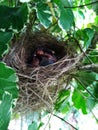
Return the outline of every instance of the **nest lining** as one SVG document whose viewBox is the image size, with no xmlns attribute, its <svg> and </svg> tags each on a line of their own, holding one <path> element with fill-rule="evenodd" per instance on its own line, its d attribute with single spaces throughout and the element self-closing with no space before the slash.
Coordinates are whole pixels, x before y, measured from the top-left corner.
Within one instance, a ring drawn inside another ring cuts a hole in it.
<svg viewBox="0 0 98 130">
<path fill-rule="evenodd" d="M 68 74 L 76 69 L 75 68 L 75 67 L 79 61 L 81 56 L 76 56 L 75 58 L 74 52 L 68 46 L 65 42 L 59 42 L 55 37 L 54 39 L 51 35 L 43 33 L 38 33 L 37 31 L 37 33 L 27 36 L 24 37 L 24 35 L 14 43 L 12 43 L 12 47 L 8 54 L 4 57 L 3 61 L 7 63 L 7 65 L 11 66 L 12 67 L 16 70 L 17 74 L 19 77 L 19 90 L 20 88 L 18 103 L 17 101 L 16 111 L 18 111 L 22 112 L 28 109 L 28 108 L 32 110 L 37 110 L 42 108 L 45 107 L 48 109 L 52 109 L 54 103 L 57 96 L 58 91 L 63 88 L 62 86 L 63 82 L 61 77 L 64 76 L 65 79 L 67 79 L 69 75 Z M 46 67 L 41 66 L 32 68 L 30 65 L 32 57 L 32 55 L 37 47 L 38 45 L 44 46 L 54 51 L 58 61 L 53 64 L 45 66 Z"/>
</svg>

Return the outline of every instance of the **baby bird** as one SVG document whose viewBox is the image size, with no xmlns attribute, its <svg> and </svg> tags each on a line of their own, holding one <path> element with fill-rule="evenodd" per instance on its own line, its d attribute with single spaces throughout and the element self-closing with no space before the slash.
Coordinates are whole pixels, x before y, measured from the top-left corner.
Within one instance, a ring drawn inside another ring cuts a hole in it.
<svg viewBox="0 0 98 130">
<path fill-rule="evenodd" d="M 47 65 L 55 63 L 57 60 L 55 56 L 53 51 L 49 49 L 45 48 L 38 48 L 36 52 L 36 54 L 40 61 L 40 66 L 47 66 Z"/>
</svg>

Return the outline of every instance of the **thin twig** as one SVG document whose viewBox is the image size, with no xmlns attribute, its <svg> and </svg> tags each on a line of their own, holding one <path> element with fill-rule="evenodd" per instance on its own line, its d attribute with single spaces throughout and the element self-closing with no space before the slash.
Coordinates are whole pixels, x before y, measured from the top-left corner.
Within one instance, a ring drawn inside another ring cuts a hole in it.
<svg viewBox="0 0 98 130">
<path fill-rule="evenodd" d="M 52 113 L 49 117 L 48 121 L 45 126 L 44 130 L 46 129 L 50 121 L 52 115 Z"/>
<path fill-rule="evenodd" d="M 96 2 L 91 2 L 83 5 L 75 6 L 64 6 L 64 8 L 82 8 L 83 7 L 92 5 L 98 3 L 98 1 L 94 1 Z"/>
<path fill-rule="evenodd" d="M 82 86 L 88 93 L 89 94 L 97 101 L 98 101 L 98 99 L 88 90 L 85 86 L 79 79 L 80 78 L 78 78 L 74 76 L 74 77 Z"/>
<path fill-rule="evenodd" d="M 93 112 L 92 110 L 91 112 L 96 121 L 96 123 L 98 123 L 98 119 L 97 118 Z"/>
<path fill-rule="evenodd" d="M 91 59 L 88 57 L 86 53 L 78 42 L 78 40 L 77 39 L 73 37 L 73 38 L 75 41 L 75 42 L 79 48 L 80 50 L 84 55 L 85 57 L 86 55 L 86 57 L 91 64 L 93 63 Z M 79 34 L 78 36 L 80 37 Z"/>
<path fill-rule="evenodd" d="M 78 129 L 68 122 L 64 119 L 55 114 L 51 114 L 54 116 L 65 122 L 65 123 L 69 125 L 76 130 L 78 130 Z"/>
</svg>

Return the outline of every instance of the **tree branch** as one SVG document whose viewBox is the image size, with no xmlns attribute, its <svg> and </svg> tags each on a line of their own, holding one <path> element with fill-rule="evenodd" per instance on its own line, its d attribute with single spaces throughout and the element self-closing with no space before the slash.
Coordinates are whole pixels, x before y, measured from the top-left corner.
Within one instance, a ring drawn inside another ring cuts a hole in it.
<svg viewBox="0 0 98 130">
<path fill-rule="evenodd" d="M 98 64 L 89 64 L 91 65 L 86 65 L 79 67 L 79 70 L 90 70 L 94 71 L 98 73 Z"/>
<path fill-rule="evenodd" d="M 92 5 L 98 3 L 98 0 L 97 1 L 88 3 L 84 5 L 74 6 L 70 7 L 72 6 L 64 6 L 64 8 L 82 8 L 83 7 Z"/>
</svg>

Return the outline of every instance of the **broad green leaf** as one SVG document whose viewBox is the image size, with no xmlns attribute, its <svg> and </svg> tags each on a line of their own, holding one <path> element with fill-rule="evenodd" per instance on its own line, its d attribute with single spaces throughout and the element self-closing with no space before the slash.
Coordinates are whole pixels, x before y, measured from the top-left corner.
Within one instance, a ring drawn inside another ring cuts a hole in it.
<svg viewBox="0 0 98 130">
<path fill-rule="evenodd" d="M 94 35 L 94 31 L 92 29 L 88 28 L 87 28 L 83 31 L 86 32 L 87 36 L 88 36 L 88 40 L 86 41 L 85 39 L 84 45 L 85 50 L 86 49 L 90 46 L 91 42 L 92 39 Z"/>
<path fill-rule="evenodd" d="M 7 29 L 11 27 L 11 26 L 15 29 L 19 30 L 23 28 L 24 24 L 27 20 L 27 16 L 28 12 L 27 4 L 22 4 L 21 7 L 12 7 L 4 6 L 0 6 L 0 28 L 6 28 Z"/>
<path fill-rule="evenodd" d="M 5 52 L 6 52 L 8 48 L 8 44 L 12 37 L 12 33 L 13 32 L 9 31 L 4 32 L 0 31 L 0 57 L 2 57 Z"/>
<path fill-rule="evenodd" d="M 68 0 L 54 0 L 54 1 L 59 7 L 63 7 L 63 8 L 67 6 L 70 6 L 70 4 Z"/>
<path fill-rule="evenodd" d="M 59 25 L 62 29 L 66 30 L 70 29 L 74 22 L 74 17 L 72 11 L 69 9 L 60 9 L 60 16 L 59 21 Z"/>
<path fill-rule="evenodd" d="M 61 90 L 58 95 L 58 97 L 55 104 L 55 110 L 59 111 L 63 113 L 66 113 L 69 109 L 69 102 L 68 102 L 70 94 L 70 91 L 65 90 Z"/>
<path fill-rule="evenodd" d="M 76 90 L 74 90 L 72 97 L 72 99 L 74 107 L 78 108 L 76 109 L 81 109 L 83 113 L 83 114 L 87 114 L 87 109 L 86 111 L 87 108 L 86 101 L 82 94 L 81 94 Z"/>
<path fill-rule="evenodd" d="M 37 122 L 33 122 L 30 126 L 29 124 L 28 130 L 38 130 L 38 127 Z"/>
<path fill-rule="evenodd" d="M 73 27 L 74 21 L 74 16 L 72 10 L 68 8 L 64 8 L 67 6 L 70 6 L 69 2 L 67 1 L 69 0 L 55 0 L 54 2 L 56 3 L 59 8 L 60 12 L 60 17 L 58 21 L 59 25 L 62 29 L 67 30 L 71 28 L 72 25 Z"/>
<path fill-rule="evenodd" d="M 13 99 L 18 97 L 18 85 L 17 87 L 18 77 L 16 75 L 15 71 L 11 68 L 7 66 L 3 63 L 0 63 L 0 99 L 1 99 L 3 94 L 4 94 L 5 91 L 10 92 L 8 93 L 12 94 Z"/>
<path fill-rule="evenodd" d="M 49 8 L 47 4 L 43 3 L 41 3 L 41 2 L 37 4 L 37 10 L 36 8 L 37 12 L 37 16 L 39 20 L 44 27 L 48 28 L 52 21 L 51 13 Z"/>
<path fill-rule="evenodd" d="M 0 105 L 0 130 L 7 130 L 10 120 L 11 116 L 12 108 L 12 96 L 9 94 L 5 92 L 3 95 L 3 97 L 2 101 Z"/>
<path fill-rule="evenodd" d="M 88 39 L 87 33 L 83 30 L 80 30 L 80 29 L 76 31 L 75 36 L 76 38 L 84 41 L 87 41 Z"/>
<path fill-rule="evenodd" d="M 94 31 L 92 29 L 88 28 L 87 28 L 83 30 L 78 30 L 76 33 L 76 38 L 80 39 L 80 40 L 84 41 L 84 46 L 83 44 L 84 50 L 88 50 L 86 49 L 90 46 L 91 42 L 92 39 L 94 35 Z"/>
<path fill-rule="evenodd" d="M 12 22 L 12 27 L 15 29 L 21 30 L 24 26 L 24 25 L 27 20 L 28 11 L 27 4 L 21 4 L 23 5 L 16 10 L 18 11 L 13 11 L 11 20 Z"/>
<path fill-rule="evenodd" d="M 91 71 L 80 71 L 75 74 L 76 79 L 86 87 L 90 86 L 92 83 L 93 85 L 93 83 L 96 79 L 96 73 L 95 73 Z"/>
</svg>

